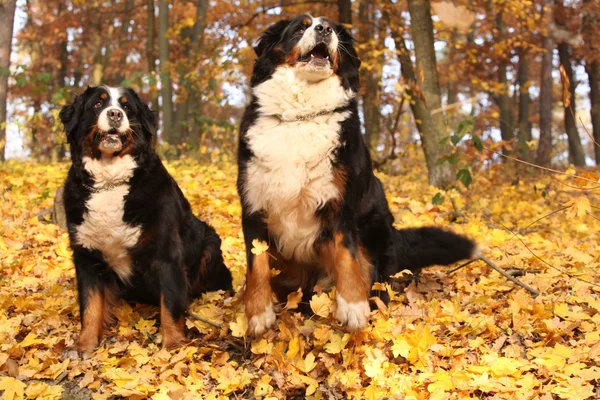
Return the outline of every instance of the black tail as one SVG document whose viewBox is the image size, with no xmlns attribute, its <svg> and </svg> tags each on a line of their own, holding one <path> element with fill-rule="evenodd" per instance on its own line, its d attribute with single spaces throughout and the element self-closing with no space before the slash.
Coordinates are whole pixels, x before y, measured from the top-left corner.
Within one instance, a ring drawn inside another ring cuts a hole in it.
<svg viewBox="0 0 600 400">
<path fill-rule="evenodd" d="M 476 245 L 473 241 L 463 236 L 437 228 L 431 227 L 423 227 L 421 228 L 411 228 L 396 230 L 395 235 L 394 247 L 396 258 L 399 263 L 399 271 L 406 269 L 416 272 L 423 268 L 434 265 L 449 265 L 463 259 L 468 259 L 473 257 Z"/>
</svg>

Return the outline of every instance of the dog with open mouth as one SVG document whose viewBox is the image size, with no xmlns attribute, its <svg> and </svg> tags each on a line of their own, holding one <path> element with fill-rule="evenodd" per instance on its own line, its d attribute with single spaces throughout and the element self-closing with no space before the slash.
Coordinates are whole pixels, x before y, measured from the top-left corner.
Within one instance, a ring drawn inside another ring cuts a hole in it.
<svg viewBox="0 0 600 400">
<path fill-rule="evenodd" d="M 371 292 L 372 283 L 388 281 L 390 276 L 404 269 L 416 271 L 431 265 L 447 265 L 472 256 L 476 245 L 468 238 L 437 228 L 395 229 L 381 181 L 373 174 L 370 155 L 361 133 L 357 99 L 360 63 L 350 33 L 343 27 L 326 18 L 304 14 L 292 19 L 279 21 L 265 31 L 254 48 L 257 56 L 251 80 L 251 98 L 241 122 L 238 157 L 238 190 L 242 204 L 242 222 L 247 258 L 246 290 L 244 299 L 249 333 L 258 335 L 273 325 L 276 319 L 271 294 L 284 303 L 288 294 L 302 287 L 303 303 L 307 304 L 317 285 L 322 288 L 336 286 L 336 318 L 352 330 L 361 330 L 367 323 L 370 315 L 369 296 L 378 294 L 384 302 L 390 301 L 385 291 Z M 257 240 L 269 244 L 268 253 L 254 254 L 252 249 Z M 272 277 L 271 268 L 281 271 Z"/>
<path fill-rule="evenodd" d="M 66 129 L 72 163 L 64 188 L 64 201 L 68 230 L 76 272 L 82 329 L 76 346 L 83 351 L 92 351 L 100 342 L 104 325 L 110 320 L 112 303 L 118 298 L 159 305 L 163 348 L 173 348 L 185 340 L 185 313 L 190 301 L 206 291 L 219 290 L 232 291 L 232 275 L 224 263 L 220 248 L 221 240 L 213 228 L 193 215 L 190 205 L 152 147 L 152 136 L 156 133 L 157 117 L 132 89 L 99 86 L 89 88 L 61 110 L 59 116 Z"/>
</svg>

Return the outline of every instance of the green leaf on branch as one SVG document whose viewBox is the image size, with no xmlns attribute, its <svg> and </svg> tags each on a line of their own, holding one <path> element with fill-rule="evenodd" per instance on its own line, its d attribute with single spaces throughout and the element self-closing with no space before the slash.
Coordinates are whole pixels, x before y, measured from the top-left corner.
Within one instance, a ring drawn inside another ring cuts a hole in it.
<svg viewBox="0 0 600 400">
<path fill-rule="evenodd" d="M 443 203 L 445 198 L 441 193 L 442 192 L 438 192 L 432 199 L 432 204 L 437 205 L 439 205 Z"/>
<path fill-rule="evenodd" d="M 462 182 L 467 188 L 471 185 L 472 181 L 472 177 L 470 171 L 465 166 L 458 171 L 456 176 L 458 180 Z"/>
<path fill-rule="evenodd" d="M 452 166 L 456 166 L 458 163 L 458 156 L 456 153 L 452 153 L 452 154 L 441 157 L 436 161 L 436 165 L 440 165 L 446 162 L 450 163 Z"/>
<path fill-rule="evenodd" d="M 483 150 L 483 146 L 481 140 L 481 138 L 477 135 L 473 134 L 472 137 L 473 144 L 476 149 L 480 152 L 484 151 Z"/>
</svg>

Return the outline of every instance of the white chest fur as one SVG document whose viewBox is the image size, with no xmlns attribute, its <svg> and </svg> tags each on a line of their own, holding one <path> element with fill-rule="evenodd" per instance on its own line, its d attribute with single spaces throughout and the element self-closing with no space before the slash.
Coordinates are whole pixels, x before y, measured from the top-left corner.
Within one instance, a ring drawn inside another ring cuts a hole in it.
<svg viewBox="0 0 600 400">
<path fill-rule="evenodd" d="M 292 68 L 280 67 L 270 80 L 256 87 L 254 93 L 258 100 L 260 116 L 247 133 L 247 140 L 254 155 L 247 168 L 246 184 L 244 196 L 251 208 L 251 212 L 265 211 L 270 234 L 277 239 L 278 249 L 285 257 L 299 261 L 312 261 L 314 243 L 320 231 L 319 220 L 314 216 L 317 210 L 340 193 L 333 180 L 332 158 L 334 150 L 340 146 L 340 123 L 348 117 L 348 111 L 317 116 L 303 121 L 293 121 L 296 117 L 316 114 L 325 111 L 330 111 L 347 104 L 354 94 L 343 90 L 337 75 L 313 84 L 296 79 Z"/>
<path fill-rule="evenodd" d="M 95 182 L 95 187 L 99 188 L 117 182 L 125 182 L 123 184 L 107 190 L 92 194 L 86 204 L 87 211 L 83 217 L 83 223 L 77 227 L 76 236 L 77 243 L 84 247 L 101 251 L 108 264 L 119 276 L 123 281 L 127 281 L 132 274 L 130 257 L 127 250 L 137 244 L 141 231 L 140 226 L 134 227 L 123 221 L 125 197 L 129 191 L 129 186 L 127 182 L 133 175 L 136 164 L 132 156 L 126 155 L 109 160 L 96 160 L 89 158 L 84 158 L 84 167 L 91 175 Z"/>
</svg>

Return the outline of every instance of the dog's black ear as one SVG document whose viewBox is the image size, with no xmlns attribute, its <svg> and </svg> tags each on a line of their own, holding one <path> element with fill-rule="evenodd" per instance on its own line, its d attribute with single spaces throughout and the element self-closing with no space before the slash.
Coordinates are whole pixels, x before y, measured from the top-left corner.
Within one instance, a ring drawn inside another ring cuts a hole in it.
<svg viewBox="0 0 600 400">
<path fill-rule="evenodd" d="M 72 144 L 73 136 L 84 110 L 85 103 L 91 93 L 93 92 L 94 88 L 88 86 L 85 92 L 75 97 L 73 103 L 64 106 L 59 113 L 59 117 L 67 133 L 67 140 L 69 144 Z"/>
<path fill-rule="evenodd" d="M 260 57 L 277 44 L 281 39 L 283 33 L 287 27 L 290 23 L 290 20 L 282 20 L 270 26 L 266 29 L 262 35 L 258 40 L 254 46 L 254 50 L 257 56 Z"/>
<path fill-rule="evenodd" d="M 158 127 L 158 122 L 157 113 L 151 110 L 147 104 L 143 101 L 133 89 L 129 88 L 127 89 L 132 99 L 134 99 L 137 112 L 137 118 L 142 127 L 144 134 L 144 139 L 149 142 L 153 141 L 152 140 L 152 136 L 155 135 Z"/>
<path fill-rule="evenodd" d="M 343 81 L 343 85 L 345 89 L 351 89 L 355 92 L 358 92 L 360 84 L 359 81 L 359 70 L 361 62 L 354 46 L 354 39 L 350 31 L 341 24 L 335 25 L 335 30 L 338 37 L 340 50 L 338 53 L 340 58 L 339 63 L 339 72 Z"/>
</svg>

